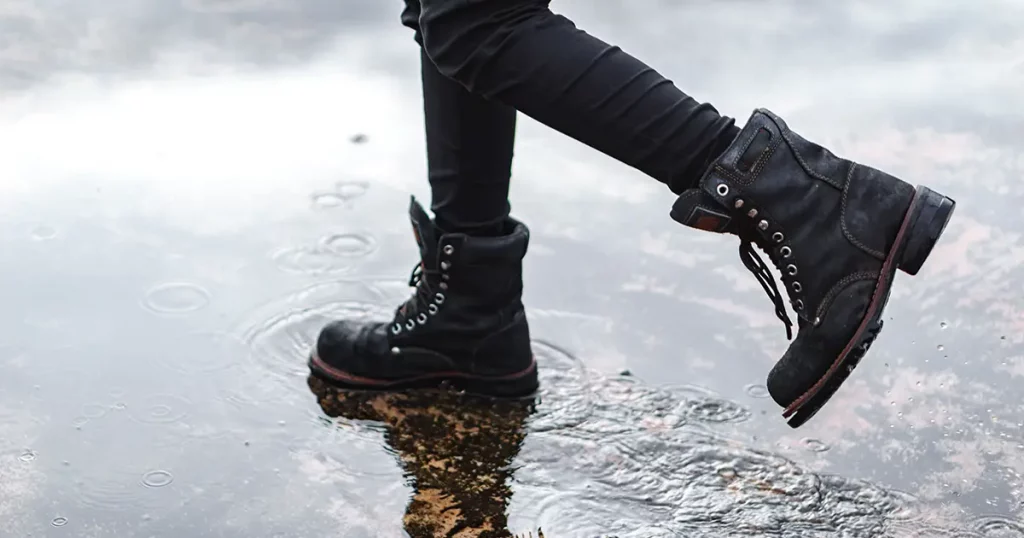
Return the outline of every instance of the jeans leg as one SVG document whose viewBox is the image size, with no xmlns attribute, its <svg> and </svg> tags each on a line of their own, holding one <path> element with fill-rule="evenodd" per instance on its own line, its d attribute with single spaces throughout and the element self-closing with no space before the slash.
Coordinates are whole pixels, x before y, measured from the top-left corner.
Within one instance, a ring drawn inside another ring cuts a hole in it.
<svg viewBox="0 0 1024 538">
<path fill-rule="evenodd" d="M 697 102 L 653 69 L 620 49 L 579 30 L 570 20 L 549 10 L 550 0 L 421 0 L 420 26 L 425 51 L 442 74 L 459 82 L 472 92 L 505 104 L 666 184 L 677 193 L 697 183 L 708 164 L 724 150 L 739 131 L 731 118 L 721 116 L 710 104 Z"/>
<path fill-rule="evenodd" d="M 432 196 L 431 208 L 438 224 L 443 230 L 484 234 L 500 232 L 502 223 L 510 211 L 508 196 L 516 126 L 516 110 L 506 105 L 473 94 L 460 84 L 441 74 L 425 52 L 421 51 L 421 72 L 427 146 L 428 174 Z M 415 31 L 415 39 L 422 45 L 422 38 L 419 25 L 420 0 L 407 0 L 401 22 Z"/>
</svg>

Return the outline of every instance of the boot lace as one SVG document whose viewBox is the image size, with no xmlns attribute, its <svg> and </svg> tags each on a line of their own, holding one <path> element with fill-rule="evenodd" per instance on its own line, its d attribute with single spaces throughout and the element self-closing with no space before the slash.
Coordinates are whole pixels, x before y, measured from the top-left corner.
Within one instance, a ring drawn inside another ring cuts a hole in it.
<svg viewBox="0 0 1024 538">
<path fill-rule="evenodd" d="M 785 324 L 788 341 L 792 339 L 792 329 L 793 323 L 786 310 L 784 297 L 778 288 L 775 278 L 768 266 L 754 248 L 757 243 L 756 237 L 749 233 L 740 234 L 739 256 L 744 265 L 755 277 L 774 304 L 776 316 Z M 768 255 L 775 266 L 781 270 L 779 263 L 773 256 Z"/>
<path fill-rule="evenodd" d="M 410 274 L 408 285 L 415 288 L 414 294 L 395 311 L 395 320 L 391 327 L 391 332 L 396 335 L 404 331 L 414 330 L 418 325 L 425 325 L 429 318 L 437 314 L 439 307 L 445 301 L 445 293 L 437 291 L 431 282 L 436 282 L 442 279 L 443 271 L 425 269 L 422 262 L 414 266 Z M 442 289 L 447 289 L 447 284 L 441 281 L 437 288 Z"/>
</svg>

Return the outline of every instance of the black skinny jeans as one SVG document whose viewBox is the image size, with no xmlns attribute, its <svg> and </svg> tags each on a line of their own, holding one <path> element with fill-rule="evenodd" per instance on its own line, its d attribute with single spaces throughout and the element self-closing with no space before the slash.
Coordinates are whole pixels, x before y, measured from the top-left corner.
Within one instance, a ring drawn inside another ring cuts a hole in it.
<svg viewBox="0 0 1024 538">
<path fill-rule="evenodd" d="M 696 184 L 710 162 L 723 152 L 739 131 L 731 118 L 721 116 L 710 104 L 696 102 L 653 69 L 619 49 L 577 29 L 571 21 L 550 11 L 549 0 L 407 0 L 401 22 L 416 31 L 415 38 L 421 46 L 422 74 L 429 176 L 432 192 L 432 208 L 439 226 L 448 231 L 473 231 L 494 229 L 509 213 L 508 195 L 516 122 L 516 110 L 653 177 L 678 193 Z"/>
</svg>

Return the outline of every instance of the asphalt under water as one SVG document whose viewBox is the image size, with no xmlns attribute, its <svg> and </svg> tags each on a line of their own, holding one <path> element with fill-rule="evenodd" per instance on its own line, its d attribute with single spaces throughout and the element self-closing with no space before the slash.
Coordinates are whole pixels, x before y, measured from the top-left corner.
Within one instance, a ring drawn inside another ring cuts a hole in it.
<svg viewBox="0 0 1024 538">
<path fill-rule="evenodd" d="M 329 318 L 385 316 L 409 292 L 405 277 L 416 255 L 405 210 L 410 192 L 426 199 L 416 50 L 408 32 L 397 25 L 398 2 L 145 1 L 47 4 L 17 0 L 0 7 L 0 324 L 0 536 L 75 537 L 529 536 L 1000 537 L 1024 536 L 1024 407 L 1020 399 L 1024 364 L 1020 158 L 1024 124 L 1023 7 L 1016 2 L 859 2 L 856 6 L 737 2 L 677 4 L 646 0 L 555 3 L 583 27 L 643 58 L 695 95 L 740 118 L 759 105 L 785 116 L 792 127 L 846 155 L 938 189 L 958 200 L 957 214 L 921 274 L 897 277 L 883 332 L 868 357 L 827 407 L 798 431 L 788 428 L 764 390 L 764 376 L 787 343 L 769 304 L 737 259 L 734 241 L 679 228 L 667 215 L 673 197 L 662 186 L 527 119 L 520 124 L 512 211 L 532 227 L 525 296 L 542 371 L 543 393 L 533 402 L 493 404 L 446 392 L 403 395 L 339 393 L 308 379 L 304 359 L 316 330 Z"/>
</svg>

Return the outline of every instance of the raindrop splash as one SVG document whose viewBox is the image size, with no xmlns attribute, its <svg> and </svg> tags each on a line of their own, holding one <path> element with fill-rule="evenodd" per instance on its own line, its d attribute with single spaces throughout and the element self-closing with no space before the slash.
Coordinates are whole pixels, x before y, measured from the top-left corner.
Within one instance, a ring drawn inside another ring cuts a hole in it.
<svg viewBox="0 0 1024 538">
<path fill-rule="evenodd" d="M 164 470 L 154 470 L 144 474 L 142 481 L 145 486 L 153 488 L 157 488 L 164 487 L 172 483 L 174 479 L 173 475 L 169 472 Z"/>
<path fill-rule="evenodd" d="M 142 301 L 142 306 L 150 312 L 158 314 L 183 314 L 193 312 L 206 307 L 210 301 L 210 293 L 204 288 L 195 284 L 183 282 L 173 282 L 159 285 L 149 290 Z"/>
</svg>

